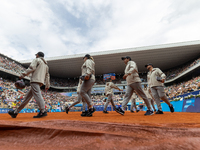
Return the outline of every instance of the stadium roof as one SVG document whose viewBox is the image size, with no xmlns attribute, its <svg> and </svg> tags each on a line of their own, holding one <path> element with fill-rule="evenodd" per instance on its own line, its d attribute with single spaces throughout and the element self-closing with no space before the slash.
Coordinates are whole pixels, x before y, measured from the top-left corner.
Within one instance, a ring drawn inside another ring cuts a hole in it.
<svg viewBox="0 0 200 150">
<path fill-rule="evenodd" d="M 123 73 L 125 66 L 121 58 L 123 56 L 130 56 L 137 64 L 139 72 L 146 72 L 145 64 L 150 63 L 154 64 L 154 67 L 158 67 L 162 70 L 166 70 L 180 65 L 185 63 L 198 57 L 200 57 L 200 40 L 194 41 L 177 43 L 158 45 L 142 47 L 131 48 L 114 50 L 90 53 L 90 55 L 94 57 L 95 62 L 96 66 L 96 75 L 102 75 L 106 73 Z M 51 76 L 66 78 L 77 77 L 81 75 L 81 67 L 83 63 L 83 59 L 82 59 L 85 54 L 77 54 L 75 55 L 63 56 L 47 58 L 46 59 L 48 62 L 49 67 Z M 26 60 L 24 61 L 20 61 L 24 66 L 29 66 L 32 60 Z"/>
</svg>

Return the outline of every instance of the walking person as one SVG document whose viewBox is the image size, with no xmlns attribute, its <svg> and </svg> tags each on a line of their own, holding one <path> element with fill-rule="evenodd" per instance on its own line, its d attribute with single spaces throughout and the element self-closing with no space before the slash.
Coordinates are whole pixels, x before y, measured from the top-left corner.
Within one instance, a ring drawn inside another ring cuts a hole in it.
<svg viewBox="0 0 200 150">
<path fill-rule="evenodd" d="M 39 107 L 40 111 L 37 116 L 32 117 L 35 118 L 40 118 L 48 115 L 45 109 L 45 105 L 43 97 L 42 98 L 40 87 L 45 84 L 45 88 L 46 92 L 49 88 L 50 87 L 50 83 L 49 68 L 47 64 L 47 63 L 44 58 L 44 53 L 42 52 L 38 52 L 36 55 L 36 59 L 33 60 L 29 67 L 20 77 L 20 78 L 24 78 L 26 76 L 30 74 L 32 74 L 30 81 L 30 84 L 31 88 L 29 92 L 26 95 L 23 102 L 22 102 L 18 108 L 14 110 L 10 110 L 8 113 L 12 118 L 16 118 L 18 114 L 28 103 L 31 99 L 33 97 L 34 97 Z"/>
<path fill-rule="evenodd" d="M 136 112 L 138 112 L 136 104 L 136 100 L 137 96 L 135 92 L 133 92 L 131 99 L 131 105 L 130 112 L 133 113 L 134 113 L 133 107 L 134 107 Z"/>
<path fill-rule="evenodd" d="M 88 54 L 86 54 L 83 59 L 84 59 L 84 62 L 81 68 L 82 70 L 82 74 L 81 78 L 83 81 L 83 82 L 80 89 L 80 94 L 81 96 L 87 104 L 88 106 L 88 111 L 86 115 L 86 116 L 90 117 L 94 113 L 96 109 L 93 107 L 91 97 L 91 90 L 95 82 L 95 63 L 93 57 L 92 57 Z"/>
<path fill-rule="evenodd" d="M 80 89 L 83 81 L 80 79 L 79 80 L 79 81 L 77 89 L 77 95 L 78 93 L 77 101 L 73 102 L 70 106 L 69 108 L 67 105 L 65 109 L 67 114 L 68 114 L 69 110 L 74 106 L 82 101 L 83 105 L 82 113 L 81 116 L 86 116 L 87 112 L 85 109 L 86 108 L 86 104 L 85 100 L 81 97 L 80 93 Z"/>
<path fill-rule="evenodd" d="M 144 101 L 147 107 L 147 111 L 146 111 L 145 115 L 153 115 L 153 110 L 152 112 L 150 104 L 142 88 L 141 81 L 141 80 L 138 73 L 138 69 L 136 63 L 133 61 L 131 61 L 131 57 L 128 56 L 120 58 L 124 61 L 124 62 L 126 66 L 125 71 L 125 76 L 124 74 L 123 79 L 126 79 L 127 83 L 127 87 L 125 97 L 123 101 L 121 109 L 119 106 L 118 110 L 121 115 L 124 115 L 126 107 L 127 107 L 127 103 L 128 103 L 134 91 L 137 92 L 138 96 L 140 96 Z"/>
<path fill-rule="evenodd" d="M 158 108 L 158 112 L 157 110 L 156 114 L 163 114 L 162 107 L 161 108 L 160 97 L 169 107 L 171 112 L 173 113 L 174 111 L 173 105 L 170 103 L 165 94 L 164 89 L 164 84 L 166 77 L 166 76 L 159 68 L 155 68 L 154 69 L 153 64 L 150 63 L 146 65 L 145 66 L 149 72 L 148 71 L 147 77 L 148 83 L 149 83 L 152 95 L 154 98 L 156 102 Z"/>
<path fill-rule="evenodd" d="M 103 113 L 107 113 L 106 114 L 108 113 L 107 108 L 109 103 L 111 102 L 111 103 L 115 111 L 116 109 L 116 107 L 114 103 L 112 98 L 113 94 L 113 88 L 119 90 L 119 91 L 123 91 L 123 90 L 119 88 L 113 83 L 111 78 L 107 79 L 107 82 L 105 88 L 105 94 L 107 97 L 105 105 L 104 103 L 104 108 Z"/>
<path fill-rule="evenodd" d="M 151 92 L 149 87 L 147 87 L 146 83 L 144 86 L 144 89 L 143 89 L 150 103 L 153 108 L 154 112 L 156 112 L 156 110 L 154 104 L 154 98 L 152 97 L 150 92 Z"/>
</svg>

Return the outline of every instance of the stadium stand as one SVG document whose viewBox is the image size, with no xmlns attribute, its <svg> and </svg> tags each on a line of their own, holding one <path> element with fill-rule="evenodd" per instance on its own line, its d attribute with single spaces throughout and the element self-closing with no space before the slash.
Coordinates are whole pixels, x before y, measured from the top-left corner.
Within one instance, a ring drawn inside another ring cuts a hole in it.
<svg viewBox="0 0 200 150">
<path fill-rule="evenodd" d="M 200 77 L 198 73 L 194 74 L 200 67 L 200 57 L 190 60 L 187 62 L 173 68 L 171 68 L 163 72 L 167 75 L 165 91 L 169 99 L 172 100 L 176 99 L 178 96 L 183 98 L 189 94 L 193 94 L 195 95 L 199 94 L 200 86 Z M 0 53 L 0 73 L 9 73 L 6 77 L 0 75 L 0 108 L 15 108 L 20 104 L 29 88 L 28 86 L 23 90 L 17 90 L 14 85 L 14 82 L 20 74 L 22 72 L 26 69 L 21 63 L 10 58 Z M 51 76 L 51 89 L 46 93 L 42 92 L 45 102 L 46 108 L 49 112 L 53 112 L 64 111 L 65 106 L 70 104 L 75 101 L 77 97 L 76 90 L 76 86 L 78 85 L 79 77 L 70 78 L 68 77 L 64 78 L 56 77 Z M 104 95 L 104 89 L 105 81 L 103 81 L 103 75 L 96 74 L 96 82 L 94 88 L 93 86 L 92 100 L 95 106 L 99 106 L 97 110 L 101 110 L 101 107 L 104 103 L 105 96 Z M 116 78 L 113 82 L 125 90 L 126 86 L 125 80 L 121 77 L 123 77 L 123 72 L 114 74 Z M 22 112 L 33 112 L 37 111 L 37 107 L 36 103 L 34 99 L 32 99 Z M 124 95 L 125 91 L 119 92 L 115 91 L 115 95 L 113 97 L 116 105 L 120 105 Z M 146 80 L 147 72 L 140 72 L 139 74 L 141 79 L 144 84 L 146 84 Z M 74 107 L 73 111 L 80 111 L 81 107 Z M 6 78 L 11 76 L 16 76 L 14 78 Z M 186 73 L 189 77 L 185 78 Z M 27 82 L 30 78 L 26 78 Z M 178 79 L 181 79 L 176 82 L 174 82 Z M 76 106 L 81 106 L 80 104 Z"/>
<path fill-rule="evenodd" d="M 5 56 L 2 54 L 0 54 L 0 70 L 2 71 L 9 72 L 15 75 L 18 75 L 26 69 L 26 68 L 21 65 L 20 63 L 15 61 L 10 58 Z M 167 80 L 170 80 L 182 74 L 188 70 L 192 67 L 200 64 L 200 58 L 190 61 L 187 63 L 172 69 L 163 72 L 166 74 L 167 78 Z M 51 86 L 60 87 L 73 87 L 78 85 L 79 78 L 78 77 L 74 78 L 69 78 L 65 79 L 61 78 L 51 77 Z M 103 76 L 101 75 L 96 75 L 96 85 L 104 85 L 105 83 L 103 80 Z M 123 75 L 124 74 L 116 74 L 116 80 L 112 82 L 114 82 L 116 84 L 121 84 L 122 81 L 126 81 L 122 79 Z M 140 77 L 144 83 L 145 81 L 146 83 L 146 72 L 142 72 L 144 73 L 140 73 Z"/>
</svg>

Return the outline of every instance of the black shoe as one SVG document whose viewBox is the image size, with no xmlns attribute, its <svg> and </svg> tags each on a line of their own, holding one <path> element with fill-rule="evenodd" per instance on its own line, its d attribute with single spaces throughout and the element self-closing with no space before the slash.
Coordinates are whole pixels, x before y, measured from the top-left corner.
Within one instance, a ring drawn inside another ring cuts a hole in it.
<svg viewBox="0 0 200 150">
<path fill-rule="evenodd" d="M 155 114 L 164 114 L 163 111 L 158 110 Z"/>
<path fill-rule="evenodd" d="M 110 112 L 106 111 L 103 111 L 103 113 L 108 114 Z"/>
<path fill-rule="evenodd" d="M 96 111 L 96 110 L 93 106 L 92 112 L 91 110 L 92 114 Z"/>
<path fill-rule="evenodd" d="M 33 118 L 40 118 L 46 116 L 47 116 L 47 112 L 46 111 L 42 113 L 41 111 L 40 111 L 37 116 L 33 116 Z"/>
<path fill-rule="evenodd" d="M 154 114 L 152 110 L 147 110 L 145 114 L 143 115 L 153 115 Z"/>
<path fill-rule="evenodd" d="M 69 108 L 70 107 L 66 106 L 65 110 L 68 115 L 69 109 Z"/>
<path fill-rule="evenodd" d="M 116 112 L 122 115 L 124 115 L 125 112 L 119 107 L 117 109 L 116 107 Z"/>
<path fill-rule="evenodd" d="M 91 117 L 92 115 L 96 110 L 94 107 L 89 109 L 87 114 L 86 115 L 87 117 Z"/>
<path fill-rule="evenodd" d="M 82 112 L 81 116 L 83 117 L 87 116 L 88 111 L 84 111 L 86 112 Z"/>
<path fill-rule="evenodd" d="M 134 111 L 132 110 L 129 112 L 134 113 Z"/>
<path fill-rule="evenodd" d="M 14 113 L 14 110 L 9 110 L 8 113 L 12 118 L 17 118 L 15 117 L 19 114 L 18 113 Z"/>
<path fill-rule="evenodd" d="M 139 112 L 141 110 L 136 110 L 136 112 Z"/>
<path fill-rule="evenodd" d="M 173 113 L 174 112 L 174 108 L 172 104 L 171 106 L 169 106 L 171 112 Z"/>
</svg>

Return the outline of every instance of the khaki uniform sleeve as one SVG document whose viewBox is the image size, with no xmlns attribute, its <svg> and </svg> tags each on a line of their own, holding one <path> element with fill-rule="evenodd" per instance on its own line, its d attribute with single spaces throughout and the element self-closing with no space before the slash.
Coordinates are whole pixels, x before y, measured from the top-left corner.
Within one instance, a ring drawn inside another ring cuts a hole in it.
<svg viewBox="0 0 200 150">
<path fill-rule="evenodd" d="M 136 68 L 136 63 L 132 62 L 128 64 L 129 66 L 129 72 L 128 70 L 127 74 L 133 74 L 131 73 L 135 72 Z"/>
<path fill-rule="evenodd" d="M 159 75 L 162 79 L 166 79 L 166 76 L 158 67 L 157 71 Z"/>
<path fill-rule="evenodd" d="M 24 72 L 25 76 L 29 75 L 30 73 L 34 72 L 38 64 L 38 63 L 37 59 L 34 59 L 27 70 Z"/>
<path fill-rule="evenodd" d="M 86 71 L 87 69 L 86 73 L 87 75 L 91 75 L 92 73 L 92 62 L 89 60 L 88 60 L 85 62 L 86 66 Z"/>
<path fill-rule="evenodd" d="M 111 88 L 119 89 L 118 86 L 117 86 L 113 83 L 111 83 Z"/>
</svg>

